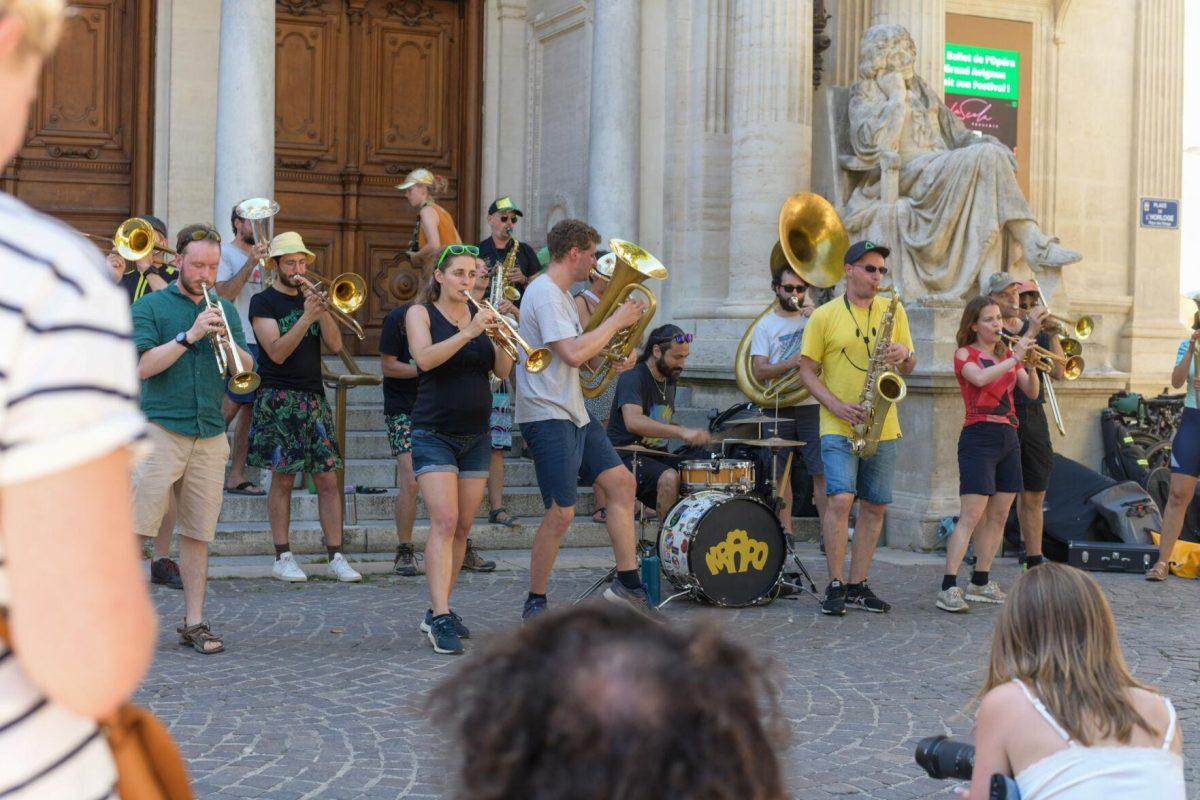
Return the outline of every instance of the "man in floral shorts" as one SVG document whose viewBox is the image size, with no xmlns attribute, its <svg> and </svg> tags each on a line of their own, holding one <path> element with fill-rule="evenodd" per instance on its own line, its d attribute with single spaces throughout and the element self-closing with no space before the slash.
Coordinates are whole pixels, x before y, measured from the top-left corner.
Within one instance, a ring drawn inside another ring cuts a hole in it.
<svg viewBox="0 0 1200 800">
<path fill-rule="evenodd" d="M 277 277 L 273 285 L 250 298 L 249 315 L 260 349 L 259 369 L 262 381 L 252 412 L 248 464 L 273 471 L 268 500 L 268 513 L 276 554 L 273 576 L 282 581 L 299 582 L 308 579 L 291 554 L 289 539 L 291 493 L 297 474 L 311 474 L 317 489 L 319 514 L 329 559 L 329 570 L 339 581 L 350 582 L 362 580 L 342 555 L 342 504 L 336 473 L 342 466 L 329 405 L 321 381 L 321 344 L 333 352 L 342 349 L 342 335 L 323 298 L 301 290 L 297 276 L 303 275 L 315 259 L 296 232 L 284 232 L 272 239 L 270 250 Z"/>
</svg>

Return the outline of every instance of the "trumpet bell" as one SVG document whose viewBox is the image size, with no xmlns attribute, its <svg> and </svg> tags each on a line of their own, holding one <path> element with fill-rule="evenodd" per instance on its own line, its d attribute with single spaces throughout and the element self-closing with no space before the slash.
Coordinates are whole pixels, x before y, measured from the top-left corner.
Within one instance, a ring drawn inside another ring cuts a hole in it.
<svg viewBox="0 0 1200 800">
<path fill-rule="evenodd" d="M 1060 338 L 1060 343 L 1064 355 L 1069 358 L 1082 355 L 1082 345 L 1080 341 L 1074 338 L 1065 336 Z"/>
<path fill-rule="evenodd" d="M 256 391 L 261 382 L 260 376 L 252 371 L 247 370 L 236 374 L 230 377 L 227 384 L 228 389 L 237 394 L 244 394 Z"/>
<path fill-rule="evenodd" d="M 547 348 L 543 347 L 532 351 L 528 355 L 524 366 L 527 372 L 534 374 L 541 372 L 552 362 L 552 352 Z"/>
<path fill-rule="evenodd" d="M 1070 381 L 1076 380 L 1082 375 L 1085 365 L 1084 359 L 1080 356 L 1073 356 L 1068 358 L 1064 367 L 1064 376 L 1065 380 Z"/>
<path fill-rule="evenodd" d="M 1094 320 L 1089 316 L 1083 316 L 1074 322 L 1072 328 L 1075 334 L 1075 338 L 1082 340 L 1088 339 L 1094 330 Z"/>
<path fill-rule="evenodd" d="M 804 192 L 792 195 L 784 203 L 779 213 L 778 230 L 780 252 L 791 269 L 808 284 L 820 288 L 835 286 L 844 273 L 843 258 L 849 246 L 848 235 L 835 209 L 825 198 L 813 193 Z M 776 257 L 773 251 L 772 267 Z"/>
</svg>

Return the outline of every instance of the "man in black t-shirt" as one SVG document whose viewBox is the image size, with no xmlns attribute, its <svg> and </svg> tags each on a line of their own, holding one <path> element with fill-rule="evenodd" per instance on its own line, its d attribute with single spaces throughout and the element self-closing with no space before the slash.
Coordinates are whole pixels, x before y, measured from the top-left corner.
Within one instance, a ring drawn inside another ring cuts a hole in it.
<svg viewBox="0 0 1200 800">
<path fill-rule="evenodd" d="M 710 438 L 708 431 L 672 424 L 677 379 L 683 370 L 693 337 L 674 325 L 667 324 L 651 332 L 637 365 L 619 377 L 607 430 L 609 439 L 615 447 L 634 444 L 665 452 L 669 438 L 683 439 L 690 447 L 707 444 Z M 660 522 L 679 497 L 679 477 L 677 471 L 662 460 L 639 456 L 636 473 L 638 499 L 645 505 L 656 508 Z M 625 465 L 632 469 L 633 455 L 619 451 Z"/>
<path fill-rule="evenodd" d="M 391 452 L 397 460 L 398 490 L 395 503 L 395 519 L 398 544 L 393 571 L 401 576 L 416 576 L 418 572 L 412 541 L 412 530 L 415 517 L 418 486 L 413 472 L 410 416 L 417 397 L 418 370 L 409 351 L 405 329 L 405 315 L 411 304 L 405 304 L 389 312 L 382 324 L 379 345 L 381 369 L 383 377 L 384 413 Z"/>
<path fill-rule="evenodd" d="M 523 215 L 510 198 L 506 196 L 493 201 L 489 207 L 487 221 L 491 229 L 491 235 L 478 243 L 479 255 L 494 276 L 505 261 L 514 243 L 513 237 L 518 221 Z M 507 282 L 523 293 L 528 281 L 542 269 L 534 248 L 525 241 L 519 241 L 513 270 L 507 276 Z M 490 282 L 486 296 L 490 296 Z"/>
<path fill-rule="evenodd" d="M 291 553 L 288 540 L 291 494 L 297 474 L 311 474 L 317 490 L 319 514 L 329 558 L 329 570 L 340 582 L 359 581 L 361 577 L 342 556 L 342 504 L 336 473 L 342 465 L 330 409 L 321 380 L 321 344 L 333 352 L 342 349 L 342 334 L 323 297 L 302 290 L 297 276 L 302 276 L 315 259 L 296 232 L 284 232 L 272 239 L 269 253 L 277 274 L 275 284 L 250 298 L 249 315 L 260 350 L 259 370 L 262 381 L 252 410 L 248 464 L 273 471 L 268 498 L 268 513 L 276 554 L 273 577 L 294 583 L 307 580 Z"/>
</svg>

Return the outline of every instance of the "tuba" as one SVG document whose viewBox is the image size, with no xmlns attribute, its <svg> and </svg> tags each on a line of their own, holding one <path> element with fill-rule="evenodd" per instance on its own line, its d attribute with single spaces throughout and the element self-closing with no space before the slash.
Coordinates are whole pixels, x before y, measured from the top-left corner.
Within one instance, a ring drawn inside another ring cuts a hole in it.
<svg viewBox="0 0 1200 800">
<path fill-rule="evenodd" d="M 657 303 L 655 295 L 642 284 L 647 279 L 667 279 L 668 271 L 660 261 L 641 247 L 630 242 L 614 238 L 609 241 L 611 250 L 617 258 L 612 278 L 591 317 L 585 333 L 592 331 L 604 322 L 612 312 L 634 292 L 641 292 L 646 298 L 647 308 L 641 319 L 631 327 L 619 330 L 600 353 L 601 364 L 594 369 L 586 365 L 580 368 L 580 379 L 584 396 L 590 399 L 601 395 L 615 375 L 612 370 L 613 364 L 625 360 L 639 343 L 655 312 Z"/>
<path fill-rule="evenodd" d="M 811 286 L 822 288 L 832 287 L 839 281 L 843 272 L 842 259 L 849 245 L 848 236 L 833 206 L 821 196 L 813 193 L 798 193 L 788 198 L 781 209 L 779 217 L 779 238 L 772 251 L 770 262 L 772 272 L 785 266 Z M 753 332 L 761 320 L 773 312 L 776 306 L 773 300 L 747 329 L 739 343 L 735 356 L 735 374 L 737 386 L 751 401 L 760 406 L 793 406 L 810 395 L 800 379 L 798 370 L 792 370 L 764 384 L 754 376 L 750 351 Z"/>
</svg>

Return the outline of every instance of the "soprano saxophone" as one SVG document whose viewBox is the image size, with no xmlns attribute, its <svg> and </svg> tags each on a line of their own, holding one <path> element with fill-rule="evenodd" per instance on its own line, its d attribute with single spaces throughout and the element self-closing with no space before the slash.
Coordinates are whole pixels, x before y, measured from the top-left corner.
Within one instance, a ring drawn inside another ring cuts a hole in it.
<svg viewBox="0 0 1200 800">
<path fill-rule="evenodd" d="M 907 392 L 906 382 L 900 375 L 889 368 L 884 357 L 892 341 L 895 314 L 899 299 L 898 293 L 892 288 L 892 297 L 880 323 L 866 378 L 858 403 L 864 410 L 863 421 L 852 426 L 851 449 L 858 458 L 870 458 L 875 454 L 886 418 L 892 406 L 903 401 Z"/>
</svg>

